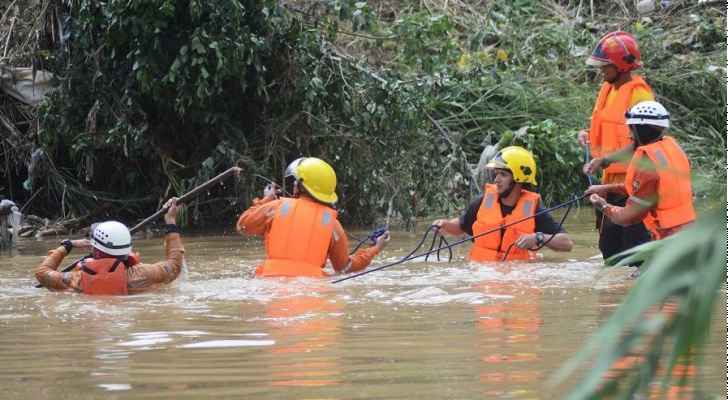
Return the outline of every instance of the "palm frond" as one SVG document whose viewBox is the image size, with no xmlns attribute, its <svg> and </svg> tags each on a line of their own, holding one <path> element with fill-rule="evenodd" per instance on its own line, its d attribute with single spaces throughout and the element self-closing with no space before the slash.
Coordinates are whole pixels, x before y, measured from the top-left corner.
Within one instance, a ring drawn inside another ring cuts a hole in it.
<svg viewBox="0 0 728 400">
<path fill-rule="evenodd" d="M 725 215 L 718 210 L 709 212 L 691 227 L 667 239 L 642 245 L 621 255 L 629 255 L 618 261 L 617 265 L 627 265 L 636 261 L 644 261 L 645 270 L 623 303 L 604 325 L 589 339 L 582 349 L 557 372 L 550 383 L 557 384 L 576 374 L 589 359 L 596 357 L 589 369 L 569 395 L 567 399 L 585 399 L 610 392 L 619 394 L 619 398 L 631 398 L 634 394 L 646 391 L 651 383 L 657 379 L 660 361 L 667 359 L 662 384 L 665 388 L 673 379 L 672 372 L 679 360 L 693 357 L 706 342 L 718 291 L 726 278 Z M 610 380 L 605 380 L 605 375 L 617 359 L 633 353 L 644 354 L 643 363 Z M 677 304 L 677 311 L 673 314 L 648 312 L 669 303 Z M 668 338 L 673 338 L 670 353 L 665 357 L 663 347 Z M 632 379 L 620 394 L 620 384 L 631 375 Z M 645 349 L 637 351 L 644 344 Z"/>
</svg>

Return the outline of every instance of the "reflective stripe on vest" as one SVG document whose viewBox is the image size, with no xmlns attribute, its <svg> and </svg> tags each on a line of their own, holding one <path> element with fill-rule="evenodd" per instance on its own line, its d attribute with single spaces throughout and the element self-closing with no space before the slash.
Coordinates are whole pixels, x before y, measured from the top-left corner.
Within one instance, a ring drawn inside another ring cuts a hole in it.
<svg viewBox="0 0 728 400">
<path fill-rule="evenodd" d="M 80 262 L 81 275 L 80 286 L 83 293 L 91 295 L 124 295 L 128 294 L 127 284 L 128 280 L 126 268 L 126 263 L 120 259 L 114 258 L 107 258 L 97 259 L 87 258 Z"/>
<path fill-rule="evenodd" d="M 501 206 L 498 197 L 496 186 L 488 183 L 484 190 L 484 196 L 477 214 L 476 220 L 472 227 L 474 236 L 514 222 L 527 216 L 533 215 L 539 206 L 540 200 L 540 195 L 531 191 L 522 190 L 519 198 L 511 214 L 503 217 L 501 211 Z M 522 234 L 535 232 L 535 221 L 532 217 L 517 224 L 496 231 L 475 239 L 475 242 L 470 251 L 470 260 L 478 262 L 493 261 L 501 261 L 506 251 Z M 514 245 L 508 254 L 507 260 L 530 260 L 536 256 L 533 252 L 519 248 Z"/>
<path fill-rule="evenodd" d="M 270 229 L 265 238 L 267 258 L 257 272 L 258 276 L 282 276 L 291 277 L 302 276 L 321 277 L 325 276 L 323 270 L 327 257 L 337 215 L 335 210 L 323 204 L 304 198 L 297 199 L 283 199 L 281 205 L 276 212 Z"/>
<path fill-rule="evenodd" d="M 619 150 L 632 143 L 631 135 L 625 120 L 625 114 L 629 109 L 633 91 L 639 87 L 652 93 L 652 89 L 640 76 L 633 76 L 631 80 L 616 89 L 610 83 L 604 82 L 601 88 L 592 113 L 589 133 L 590 149 L 593 157 L 601 157 Z M 627 163 L 615 162 L 604 170 L 605 177 L 602 182 L 607 182 L 606 175 L 613 174 L 622 174 L 626 172 Z M 616 97 L 610 105 L 606 105 L 609 94 L 612 90 L 616 90 Z"/>
<path fill-rule="evenodd" d="M 649 214 L 654 221 L 649 223 L 645 220 L 647 226 L 658 239 L 662 237 L 661 230 L 665 230 L 695 221 L 696 216 L 693 204 L 689 160 L 679 145 L 671 136 L 666 136 L 661 140 L 637 148 L 627 171 L 625 187 L 629 195 L 633 195 L 633 185 L 635 173 L 644 166 L 639 165 L 643 155 L 647 156 L 655 166 L 659 179 L 657 197 L 657 204 Z"/>
</svg>

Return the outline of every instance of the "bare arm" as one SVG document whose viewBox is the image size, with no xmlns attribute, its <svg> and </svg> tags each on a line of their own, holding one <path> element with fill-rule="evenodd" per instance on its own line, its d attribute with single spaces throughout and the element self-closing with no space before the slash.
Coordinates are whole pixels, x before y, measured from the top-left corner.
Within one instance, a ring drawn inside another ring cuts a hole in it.
<svg viewBox="0 0 728 400">
<path fill-rule="evenodd" d="M 610 184 L 592 185 L 583 193 L 587 195 L 596 194 L 602 197 L 606 197 L 608 193 L 618 193 L 626 196 L 627 192 L 624 183 L 613 183 L 615 184 Z"/>
<path fill-rule="evenodd" d="M 444 232 L 456 236 L 465 234 L 465 233 L 460 226 L 460 221 L 458 217 L 450 219 L 440 219 L 433 221 L 433 225 L 438 226 L 441 232 Z"/>
<path fill-rule="evenodd" d="M 544 236 L 546 241 L 549 242 L 545 245 L 550 249 L 556 251 L 567 252 L 571 251 L 573 247 L 573 243 L 568 234 L 564 233 L 558 233 L 554 235 L 550 235 L 546 234 Z M 553 237 L 550 241 L 548 240 Z"/>
<path fill-rule="evenodd" d="M 633 155 L 635 147 L 633 143 L 625 147 L 612 153 L 606 155 L 600 158 L 594 158 L 588 163 L 584 165 L 583 172 L 588 175 L 593 175 L 601 169 L 608 167 L 612 162 L 629 162 Z"/>
<path fill-rule="evenodd" d="M 573 243 L 568 234 L 563 232 L 554 234 L 547 234 L 536 232 L 537 233 L 523 234 L 516 240 L 515 245 L 520 248 L 529 249 L 537 248 L 542 243 L 546 243 L 546 247 L 555 251 L 567 252 L 572 251 Z M 542 240 L 539 244 L 538 237 L 542 236 Z"/>
<path fill-rule="evenodd" d="M 641 204 L 635 201 L 628 201 L 625 207 L 621 207 L 608 204 L 603 198 L 596 194 L 593 194 L 589 199 L 594 206 L 602 211 L 604 215 L 617 225 L 626 226 L 635 224 L 643 220 L 653 206 L 646 204 Z"/>
</svg>

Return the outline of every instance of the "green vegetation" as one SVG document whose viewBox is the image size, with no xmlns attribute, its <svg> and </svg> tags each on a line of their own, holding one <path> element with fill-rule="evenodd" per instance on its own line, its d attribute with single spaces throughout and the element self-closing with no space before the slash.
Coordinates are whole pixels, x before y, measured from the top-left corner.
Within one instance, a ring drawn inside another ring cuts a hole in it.
<svg viewBox="0 0 728 400">
<path fill-rule="evenodd" d="M 714 210 L 708 213 L 692 227 L 664 240 L 648 243 L 627 252 L 631 255 L 620 261 L 620 265 L 628 265 L 636 261 L 643 261 L 643 273 L 625 300 L 605 324 L 589 340 L 582 350 L 559 371 L 555 379 L 561 381 L 573 374 L 594 354 L 597 358 L 582 370 L 588 371 L 570 394 L 569 399 L 593 399 L 610 398 L 631 399 L 641 396 L 648 399 L 650 393 L 665 393 L 668 387 L 690 386 L 695 391 L 678 398 L 708 398 L 699 388 L 700 360 L 696 355 L 706 352 L 702 348 L 707 341 L 711 321 L 726 280 L 725 212 Z M 607 378 L 604 376 L 618 359 L 631 355 L 641 357 L 642 361 Z M 683 370 L 698 368 L 698 374 L 683 374 L 676 369 L 678 365 Z"/>
<path fill-rule="evenodd" d="M 700 195 L 722 195 L 725 182 L 723 116 L 725 102 L 723 9 L 675 0 L 670 8 L 641 17 L 621 2 L 594 1 L 593 10 L 586 2 L 520 0 L 511 2 L 423 1 L 375 2 L 343 0 L 276 2 L 271 0 L 175 1 L 79 1 L 45 0 L 29 3 L 43 29 L 34 52 L 19 52 L 11 62 L 33 61 L 35 66 L 53 71 L 60 86 L 37 111 L 38 124 L 20 128 L 37 152 L 25 191 L 18 188 L 28 175 L 23 164 L 31 157 L 29 147 L 19 157 L 4 151 L 5 169 L 0 181 L 23 201 L 38 191 L 28 210 L 46 215 L 69 217 L 111 213 L 131 218 L 149 214 L 166 196 L 183 192 L 236 162 L 249 171 L 234 191 L 221 188 L 216 199 L 198 201 L 191 210 L 191 222 L 228 221 L 257 195 L 262 183 L 253 177 L 258 174 L 279 180 L 287 162 L 302 155 L 315 155 L 330 161 L 338 173 L 342 218 L 349 223 L 370 224 L 393 214 L 408 222 L 415 216 L 459 211 L 480 188 L 477 167 L 483 147 L 500 142 L 528 145 L 538 157 L 540 190 L 550 205 L 586 188 L 578 171 L 583 155 L 575 140 L 577 130 L 585 129 L 600 80 L 583 62 L 602 33 L 621 28 L 635 33 L 643 48 L 645 76 L 673 114 L 674 132 L 692 159 Z"/>
</svg>

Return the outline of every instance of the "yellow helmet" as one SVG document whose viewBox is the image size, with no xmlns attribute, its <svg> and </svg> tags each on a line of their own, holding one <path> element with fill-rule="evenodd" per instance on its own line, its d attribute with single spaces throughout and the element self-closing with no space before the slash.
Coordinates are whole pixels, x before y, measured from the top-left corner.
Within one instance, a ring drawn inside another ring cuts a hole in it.
<svg viewBox="0 0 728 400">
<path fill-rule="evenodd" d="M 319 158 L 307 157 L 299 162 L 295 169 L 296 179 L 301 183 L 308 193 L 316 199 L 324 203 L 330 204 L 334 204 L 338 198 L 335 192 L 337 180 L 334 169 L 327 163 Z"/>
<path fill-rule="evenodd" d="M 536 163 L 531 152 L 520 146 L 509 146 L 499 151 L 497 155 L 486 165 L 486 168 L 507 169 L 512 173 L 514 182 L 519 183 L 529 183 L 535 186 L 537 185 L 536 176 Z"/>
</svg>

